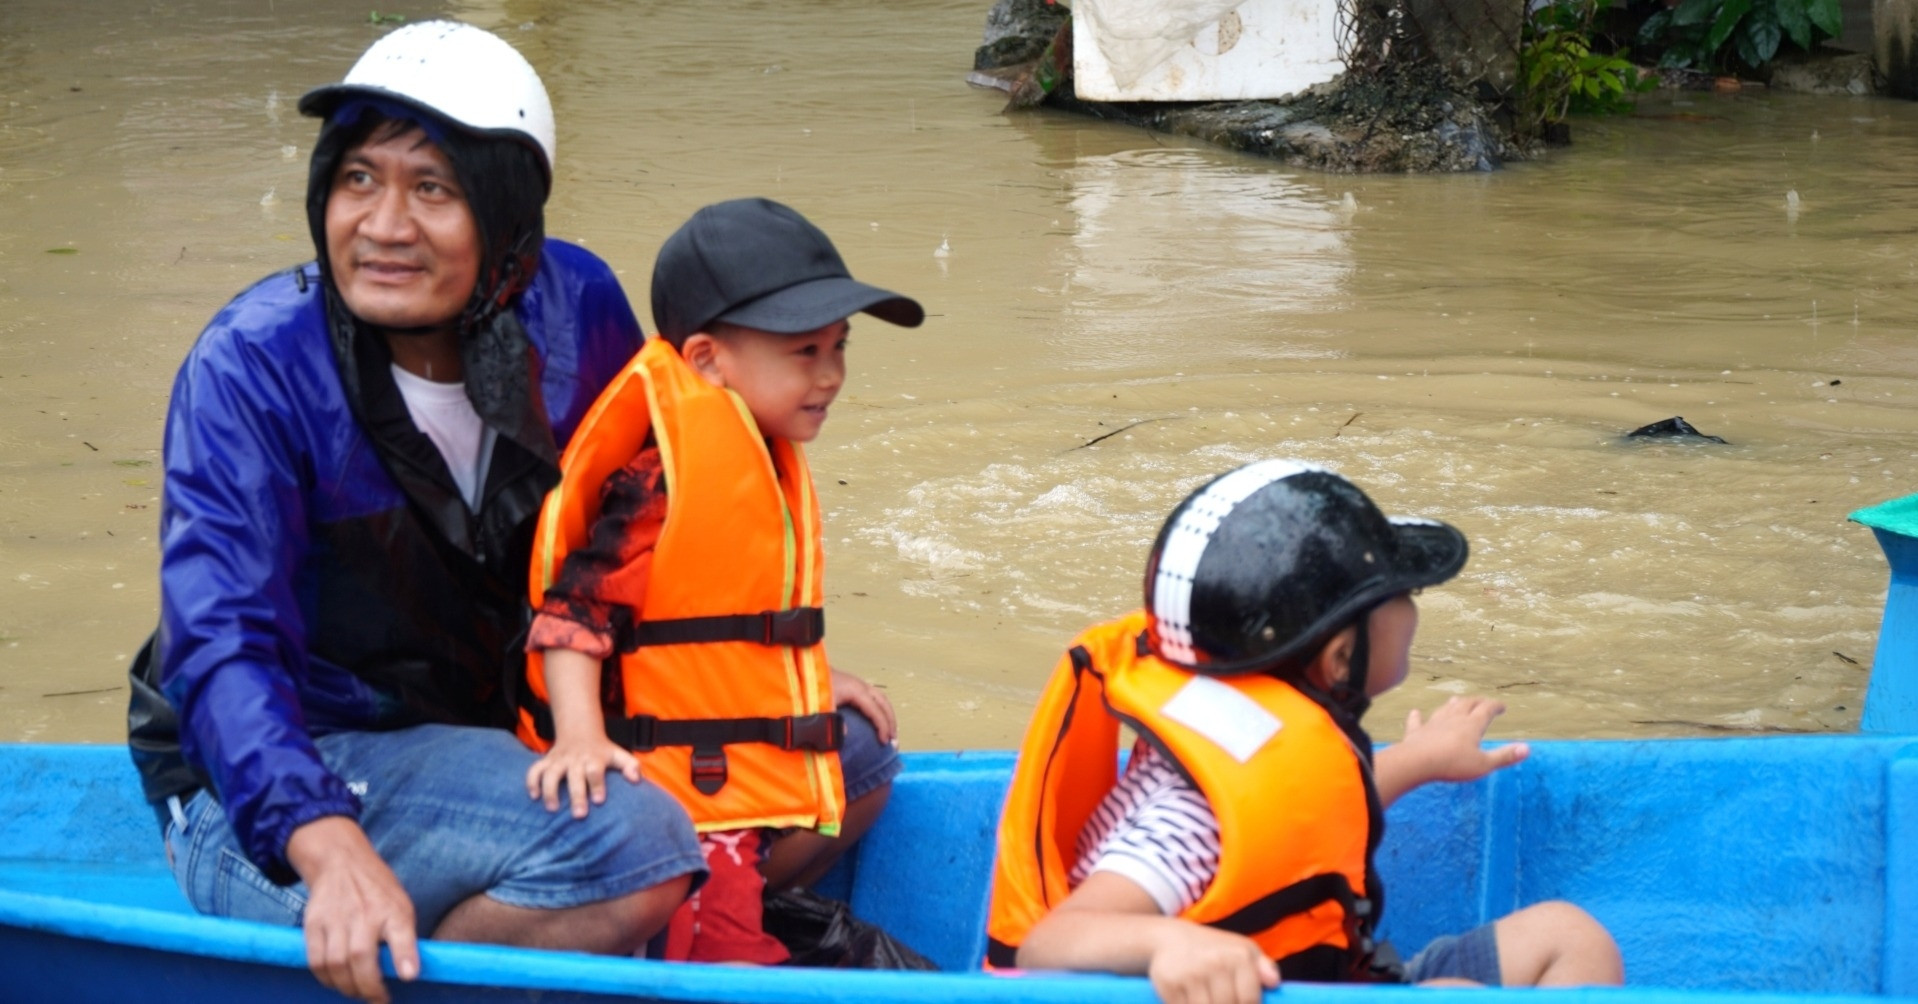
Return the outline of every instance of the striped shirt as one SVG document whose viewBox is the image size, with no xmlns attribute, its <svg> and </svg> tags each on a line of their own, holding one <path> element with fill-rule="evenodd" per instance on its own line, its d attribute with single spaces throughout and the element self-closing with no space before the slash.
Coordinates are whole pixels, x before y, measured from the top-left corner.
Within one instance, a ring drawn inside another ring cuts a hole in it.
<svg viewBox="0 0 1918 1004">
<path fill-rule="evenodd" d="M 1166 757 L 1143 741 L 1136 744 L 1126 771 L 1086 823 L 1075 846 L 1077 861 L 1067 880 L 1074 888 L 1093 872 L 1111 872 L 1133 881 L 1151 896 L 1166 916 L 1181 914 L 1200 899 L 1216 874 L 1221 860 L 1218 822 L 1201 792 L 1190 785 Z"/>
</svg>

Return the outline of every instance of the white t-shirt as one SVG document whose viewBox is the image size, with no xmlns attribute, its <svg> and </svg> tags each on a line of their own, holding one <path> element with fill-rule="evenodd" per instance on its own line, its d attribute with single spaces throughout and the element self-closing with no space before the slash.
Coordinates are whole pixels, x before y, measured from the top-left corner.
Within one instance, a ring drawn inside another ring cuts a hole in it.
<svg viewBox="0 0 1918 1004">
<path fill-rule="evenodd" d="M 393 363 L 391 368 L 397 386 L 416 426 L 434 442 L 444 459 L 469 509 L 477 510 L 496 434 L 478 415 L 466 393 L 464 383 L 442 383 L 422 378 Z"/>
<path fill-rule="evenodd" d="M 1067 880 L 1074 888 L 1094 871 L 1112 872 L 1135 882 L 1151 896 L 1166 916 L 1177 915 L 1199 901 L 1219 870 L 1220 842 L 1218 822 L 1202 793 L 1190 785 L 1166 757 L 1144 742 L 1137 743 L 1126 770 L 1084 826 L 1075 849 L 1077 861 Z"/>
</svg>

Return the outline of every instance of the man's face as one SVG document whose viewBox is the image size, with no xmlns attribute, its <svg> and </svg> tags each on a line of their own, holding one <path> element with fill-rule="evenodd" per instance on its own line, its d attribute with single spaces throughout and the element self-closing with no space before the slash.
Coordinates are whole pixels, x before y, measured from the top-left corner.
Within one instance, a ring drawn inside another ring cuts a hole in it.
<svg viewBox="0 0 1918 1004">
<path fill-rule="evenodd" d="M 344 156 L 333 178 L 325 215 L 327 248 L 335 283 L 347 307 L 364 322 L 382 328 L 428 328 L 452 325 L 471 298 L 477 282 L 481 247 L 474 218 L 448 157 L 418 128 L 381 126 Z"/>
</svg>

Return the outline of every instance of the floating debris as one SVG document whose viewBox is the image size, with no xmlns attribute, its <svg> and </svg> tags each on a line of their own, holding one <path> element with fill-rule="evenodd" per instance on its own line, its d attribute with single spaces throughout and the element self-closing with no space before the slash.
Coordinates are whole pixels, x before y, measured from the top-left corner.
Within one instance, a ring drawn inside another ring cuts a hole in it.
<svg viewBox="0 0 1918 1004">
<path fill-rule="evenodd" d="M 91 695 L 117 692 L 123 688 L 117 686 L 47 693 L 40 695 L 44 698 L 50 698 Z"/>
<path fill-rule="evenodd" d="M 1072 448 L 1068 451 L 1087 448 L 1114 436 L 1140 426 L 1156 422 L 1170 420 L 1169 418 L 1150 418 L 1136 421 L 1094 438 Z"/>
<path fill-rule="evenodd" d="M 1727 440 L 1720 437 L 1703 433 L 1680 416 L 1670 418 L 1643 426 L 1626 434 L 1626 439 L 1682 439 L 1702 441 L 1728 445 Z"/>
</svg>

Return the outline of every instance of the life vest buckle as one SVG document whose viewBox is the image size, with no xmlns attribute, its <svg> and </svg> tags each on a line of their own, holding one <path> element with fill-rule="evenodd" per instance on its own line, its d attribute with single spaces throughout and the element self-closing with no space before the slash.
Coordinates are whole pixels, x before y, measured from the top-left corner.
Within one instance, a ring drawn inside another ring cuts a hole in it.
<svg viewBox="0 0 1918 1004">
<path fill-rule="evenodd" d="M 798 647 L 808 647 L 818 643 L 824 636 L 824 612 L 822 607 L 798 607 L 779 611 L 769 611 L 761 615 L 763 627 L 762 644 Z"/>
<path fill-rule="evenodd" d="M 845 728 L 844 718 L 837 711 L 784 718 L 785 738 L 781 748 L 788 750 L 808 750 L 818 752 L 829 752 L 839 750 L 843 744 Z"/>
<path fill-rule="evenodd" d="M 726 784 L 728 777 L 727 758 L 723 747 L 702 748 L 696 746 L 691 757 L 691 779 L 695 789 L 708 796 L 717 794 Z"/>
</svg>

